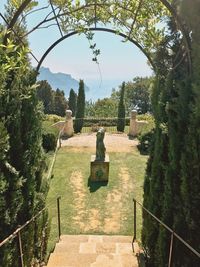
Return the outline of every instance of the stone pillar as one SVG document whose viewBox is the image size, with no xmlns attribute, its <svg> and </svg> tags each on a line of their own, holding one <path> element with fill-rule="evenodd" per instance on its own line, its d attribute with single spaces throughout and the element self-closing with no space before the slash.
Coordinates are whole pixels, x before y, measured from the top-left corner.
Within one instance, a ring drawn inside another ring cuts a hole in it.
<svg viewBox="0 0 200 267">
<path fill-rule="evenodd" d="M 64 126 L 62 132 L 62 136 L 65 137 L 69 138 L 69 137 L 73 136 L 74 132 L 73 126 L 72 111 L 70 110 L 66 110 L 66 118 L 64 124 Z"/>
<path fill-rule="evenodd" d="M 131 113 L 130 120 L 129 135 L 130 136 L 136 137 L 135 136 L 137 135 L 138 131 L 137 122 L 136 118 L 137 112 L 136 110 L 132 110 Z"/>
</svg>

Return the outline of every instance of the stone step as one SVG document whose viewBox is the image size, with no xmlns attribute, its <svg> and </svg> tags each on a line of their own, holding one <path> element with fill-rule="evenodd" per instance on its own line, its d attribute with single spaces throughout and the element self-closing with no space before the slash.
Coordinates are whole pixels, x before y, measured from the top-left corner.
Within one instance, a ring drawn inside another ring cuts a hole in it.
<svg viewBox="0 0 200 267">
<path fill-rule="evenodd" d="M 59 243 L 57 243 L 53 253 L 50 256 L 48 264 L 46 267 L 138 267 L 138 263 L 136 253 L 139 253 L 139 247 L 134 243 L 134 254 L 132 248 L 132 237 L 128 236 L 116 236 L 94 235 L 62 235 Z"/>
<path fill-rule="evenodd" d="M 110 242 L 127 243 L 131 243 L 133 238 L 132 236 L 128 236 L 114 235 L 113 236 L 109 235 L 61 235 L 60 240 L 60 242 L 96 242 Z"/>
<path fill-rule="evenodd" d="M 47 267 L 138 267 L 138 263 L 137 258 L 131 255 L 117 255 L 107 254 L 107 253 L 96 255 L 98 254 L 88 254 L 64 253 L 66 254 L 60 253 L 56 253 L 58 254 L 52 254 L 50 257 Z"/>
<path fill-rule="evenodd" d="M 121 254 L 127 254 L 132 255 L 133 253 L 132 248 L 132 244 L 130 243 L 116 243 L 112 242 L 106 243 L 102 242 L 92 243 L 94 242 L 74 243 L 66 243 L 62 242 L 64 243 L 58 243 L 55 248 L 54 253 L 67 253 L 65 252 L 72 253 L 77 253 L 84 254 L 88 253 L 91 254 L 95 254 L 110 253 L 118 255 Z"/>
</svg>

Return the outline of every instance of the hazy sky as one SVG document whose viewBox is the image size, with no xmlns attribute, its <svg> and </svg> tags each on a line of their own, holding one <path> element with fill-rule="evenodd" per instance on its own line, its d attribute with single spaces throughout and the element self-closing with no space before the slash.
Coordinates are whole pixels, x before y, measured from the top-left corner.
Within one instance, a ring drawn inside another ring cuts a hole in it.
<svg viewBox="0 0 200 267">
<path fill-rule="evenodd" d="M 111 33 L 99 32 L 95 32 L 95 36 L 94 39 L 101 54 L 98 58 L 103 81 L 102 86 L 109 82 L 109 86 L 114 87 L 123 81 L 127 81 L 130 80 L 136 76 L 148 76 L 152 74 L 152 71 L 147 64 L 147 59 L 138 48 L 129 42 L 123 43 L 122 38 Z M 62 72 L 71 74 L 75 79 L 84 79 L 86 83 L 90 86 L 90 84 L 100 84 L 101 78 L 97 64 L 92 61 L 92 52 L 89 48 L 88 40 L 82 35 L 80 36 L 74 36 L 67 39 L 60 43 L 48 56 L 43 63 L 43 66 L 48 67 L 54 72 Z M 58 29 L 55 25 L 47 29 L 41 29 L 29 35 L 29 40 L 31 49 L 38 59 L 39 59 L 49 46 L 60 37 Z M 39 21 L 46 11 L 43 11 L 39 13 L 30 15 L 27 24 L 29 29 Z M 5 5 L 6 0 L 0 0 L 0 9 L 2 13 L 4 3 Z M 41 0 L 39 4 L 45 5 L 46 0 Z M 31 61 L 35 65 L 35 60 Z"/>
</svg>

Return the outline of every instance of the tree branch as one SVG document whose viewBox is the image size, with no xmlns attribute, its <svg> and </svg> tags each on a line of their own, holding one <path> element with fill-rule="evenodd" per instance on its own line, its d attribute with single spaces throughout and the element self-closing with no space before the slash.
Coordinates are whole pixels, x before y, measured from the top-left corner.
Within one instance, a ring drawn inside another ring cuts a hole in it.
<svg viewBox="0 0 200 267">
<path fill-rule="evenodd" d="M 20 22 L 21 24 L 22 20 L 23 20 L 28 16 L 39 11 L 46 9 L 48 9 L 50 5 L 46 5 L 48 6 L 45 6 L 41 8 L 36 9 L 29 12 L 24 15 L 23 16 L 23 17 Z"/>
<path fill-rule="evenodd" d="M 92 7 L 95 5 L 93 4 L 87 4 L 85 5 L 80 7 L 73 10 L 70 10 L 70 11 L 59 14 L 57 14 L 57 18 L 63 17 L 64 16 L 71 15 L 71 14 L 86 8 Z M 25 37 L 34 31 L 43 24 L 55 19 L 55 16 L 52 17 L 48 19 L 47 18 L 49 15 L 46 18 L 39 23 L 23 36 L 24 37 Z M 100 6 L 101 7 L 105 5 L 101 4 L 97 4 L 97 6 Z M 109 5 L 105 4 L 108 6 L 111 6 Z"/>
<path fill-rule="evenodd" d="M 27 6 L 29 5 L 32 0 L 25 0 L 20 6 L 16 12 L 15 13 L 13 17 L 8 25 L 7 30 L 8 28 L 8 33 L 4 36 L 3 43 L 4 44 L 8 43 L 7 42 L 7 38 L 9 37 L 9 30 L 13 28 L 19 17 Z"/>
<path fill-rule="evenodd" d="M 132 31 L 137 18 L 138 13 L 142 5 L 143 0 L 140 0 L 135 14 L 134 19 L 132 23 L 131 28 L 129 34 L 129 38 Z"/>
</svg>

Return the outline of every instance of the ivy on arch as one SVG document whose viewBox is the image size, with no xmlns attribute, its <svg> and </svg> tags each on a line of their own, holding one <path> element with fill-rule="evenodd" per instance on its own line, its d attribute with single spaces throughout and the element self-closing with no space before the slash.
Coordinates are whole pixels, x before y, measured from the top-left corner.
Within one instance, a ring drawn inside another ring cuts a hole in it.
<svg viewBox="0 0 200 267">
<path fill-rule="evenodd" d="M 153 66 L 154 57 L 155 53 L 166 34 L 165 29 L 163 25 L 165 21 L 169 16 L 173 16 L 178 28 L 182 34 L 184 42 L 183 44 L 188 61 L 188 65 L 189 73 L 191 70 L 191 61 L 190 48 L 187 30 L 173 5 L 173 0 L 134 0 L 130 1 L 126 0 L 121 1 L 117 0 L 111 0 L 107 1 L 103 0 L 86 0 L 82 1 L 58 0 L 49 0 L 49 5 L 52 9 L 49 14 L 23 36 L 18 36 L 22 39 L 38 29 L 55 21 L 58 27 L 61 37 L 69 35 L 75 32 L 83 32 L 90 28 L 107 28 L 112 30 L 117 34 L 126 36 L 126 40 L 133 40 L 146 56 Z M 38 2 L 33 0 L 15 1 L 11 0 L 16 9 L 16 11 L 7 28 L 12 31 L 16 23 L 21 16 L 25 17 L 29 15 L 33 12 L 36 12 L 42 8 L 37 9 Z M 5 39 L 8 38 L 8 34 L 6 34 Z M 173 69 L 175 66 L 171 66 Z"/>
</svg>

